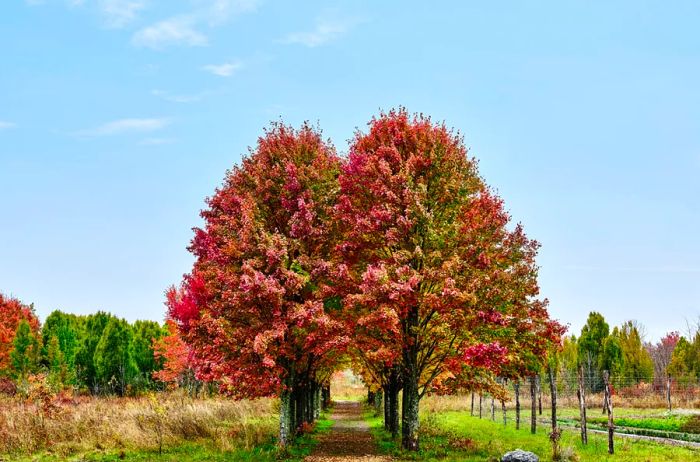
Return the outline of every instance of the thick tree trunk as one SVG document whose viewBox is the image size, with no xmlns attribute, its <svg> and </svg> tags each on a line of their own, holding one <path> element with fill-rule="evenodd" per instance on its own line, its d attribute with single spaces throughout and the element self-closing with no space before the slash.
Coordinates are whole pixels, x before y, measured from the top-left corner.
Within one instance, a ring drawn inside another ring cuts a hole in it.
<svg viewBox="0 0 700 462">
<path fill-rule="evenodd" d="M 514 381 L 515 401 L 516 423 L 516 430 L 520 428 L 520 409 L 521 411 L 520 404 L 520 382 L 518 381 Z"/>
<path fill-rule="evenodd" d="M 384 427 L 386 431 L 390 431 L 390 408 L 389 399 L 390 393 L 388 385 L 385 384 L 383 397 L 384 401 Z"/>
<path fill-rule="evenodd" d="M 329 384 L 325 384 L 322 389 L 322 404 L 323 410 L 327 410 L 331 403 L 331 391 L 330 386 Z"/>
<path fill-rule="evenodd" d="M 531 408 L 531 433 L 534 434 L 536 433 L 537 417 L 536 413 L 537 409 L 536 402 L 536 380 L 535 376 L 530 376 L 530 386 Z"/>
<path fill-rule="evenodd" d="M 418 433 L 419 423 L 419 382 L 420 374 L 418 360 L 418 343 L 419 313 L 417 305 L 409 308 L 403 327 L 403 333 L 408 341 L 404 347 L 403 353 L 402 386 L 403 384 L 402 405 L 402 446 L 404 450 L 419 451 L 419 437 Z"/>
<path fill-rule="evenodd" d="M 287 388 L 282 391 L 280 397 L 280 411 L 279 434 L 279 442 L 280 446 L 285 447 L 291 442 L 293 431 L 292 427 L 293 423 L 293 414 L 292 416 L 293 403 L 291 395 L 291 391 Z"/>
<path fill-rule="evenodd" d="M 385 408 L 384 412 L 385 416 L 385 427 L 387 431 L 391 432 L 393 438 L 398 437 L 399 425 L 398 398 L 398 393 L 400 388 L 399 381 L 398 372 L 394 370 L 390 373 L 388 382 L 385 386 L 384 394 L 385 404 Z"/>
<path fill-rule="evenodd" d="M 419 403 L 418 378 L 415 369 L 407 371 L 403 381 L 402 418 L 402 447 L 407 450 L 414 451 L 419 451 L 418 431 L 419 425 Z"/>
<path fill-rule="evenodd" d="M 379 389 L 375 394 L 375 399 L 373 404 L 375 411 L 375 416 L 377 416 L 381 415 L 382 411 L 383 403 L 383 390 Z"/>
</svg>

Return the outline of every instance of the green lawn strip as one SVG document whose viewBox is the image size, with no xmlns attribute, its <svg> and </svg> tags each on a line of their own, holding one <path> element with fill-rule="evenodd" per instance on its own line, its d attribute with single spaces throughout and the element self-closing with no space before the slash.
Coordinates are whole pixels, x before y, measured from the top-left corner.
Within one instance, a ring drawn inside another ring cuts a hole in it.
<svg viewBox="0 0 700 462">
<path fill-rule="evenodd" d="M 401 460 L 442 461 L 482 461 L 489 462 L 498 460 L 506 452 L 519 448 L 536 453 L 542 461 L 551 461 L 551 444 L 548 437 L 549 428 L 541 425 L 535 435 L 529 432 L 529 420 L 523 419 L 521 429 L 517 431 L 512 420 L 508 419 L 508 425 L 504 426 L 502 422 L 475 418 L 462 410 L 422 415 L 421 426 L 421 451 L 416 454 L 406 453 L 399 449 L 400 441 L 394 441 L 384 429 L 382 419 L 366 412 L 365 417 L 378 444 L 383 453 L 392 455 Z M 581 462 L 591 461 L 648 462 L 700 460 L 700 451 L 688 448 L 670 446 L 651 442 L 619 438 L 615 439 L 616 455 L 607 455 L 607 435 L 589 434 L 589 443 L 586 447 L 581 444 L 578 431 L 571 429 L 564 429 L 561 445 L 565 454 L 576 454 Z"/>
</svg>

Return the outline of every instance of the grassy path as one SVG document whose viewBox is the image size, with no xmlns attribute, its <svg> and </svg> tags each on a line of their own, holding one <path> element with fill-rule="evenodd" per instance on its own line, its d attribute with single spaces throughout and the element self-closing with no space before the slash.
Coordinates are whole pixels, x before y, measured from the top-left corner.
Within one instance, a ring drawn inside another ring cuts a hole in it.
<svg viewBox="0 0 700 462">
<path fill-rule="evenodd" d="M 387 462 L 392 460 L 389 456 L 379 456 L 375 441 L 370 433 L 368 424 L 363 420 L 361 403 L 348 401 L 336 403 L 330 418 L 334 423 L 329 432 L 320 435 L 319 440 L 311 455 L 306 458 L 305 462 L 350 462 L 354 461 L 373 462 Z"/>
</svg>

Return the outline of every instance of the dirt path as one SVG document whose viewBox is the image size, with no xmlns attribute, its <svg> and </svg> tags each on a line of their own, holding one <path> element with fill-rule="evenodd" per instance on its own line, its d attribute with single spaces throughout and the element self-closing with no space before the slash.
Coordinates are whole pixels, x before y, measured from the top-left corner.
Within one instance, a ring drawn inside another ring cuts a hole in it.
<svg viewBox="0 0 700 462">
<path fill-rule="evenodd" d="M 350 462 L 354 461 L 373 462 L 387 462 L 392 461 L 391 457 L 378 455 L 377 447 L 371 435 L 367 424 L 362 417 L 362 407 L 360 403 L 354 402 L 337 402 L 330 418 L 335 422 L 330 431 L 320 436 L 318 444 L 310 456 L 305 459 L 306 462 Z"/>
</svg>

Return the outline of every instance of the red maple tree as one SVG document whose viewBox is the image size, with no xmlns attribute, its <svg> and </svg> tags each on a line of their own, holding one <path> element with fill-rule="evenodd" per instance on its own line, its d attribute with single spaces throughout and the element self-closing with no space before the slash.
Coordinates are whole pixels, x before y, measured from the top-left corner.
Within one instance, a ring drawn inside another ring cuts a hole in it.
<svg viewBox="0 0 700 462">
<path fill-rule="evenodd" d="M 177 325 L 174 320 L 166 320 L 168 334 L 162 337 L 153 339 L 153 349 L 155 360 L 162 361 L 163 369 L 153 372 L 153 378 L 165 383 L 170 387 L 177 387 L 179 383 L 183 380 L 186 373 L 190 368 L 190 347 L 181 339 Z"/>
<path fill-rule="evenodd" d="M 32 330 L 36 333 L 39 329 L 39 321 L 33 310 L 33 307 L 25 305 L 15 298 L 9 297 L 0 292 L 0 371 L 4 371 L 8 369 L 10 364 L 10 353 L 13 348 L 13 343 L 18 325 L 23 320 L 27 320 Z"/>
<path fill-rule="evenodd" d="M 339 178 L 341 191 L 336 208 L 338 220 L 343 226 L 343 240 L 338 246 L 342 263 L 337 266 L 336 277 L 349 287 L 344 306 L 355 323 L 354 342 L 368 362 L 376 362 L 383 368 L 399 366 L 403 389 L 402 444 L 405 449 L 418 450 L 418 411 L 420 398 L 437 385 L 459 382 L 459 377 L 475 368 L 485 369 L 497 374 L 517 346 L 508 333 L 532 333 L 527 338 L 552 337 L 558 330 L 557 325 L 550 323 L 544 302 L 538 302 L 537 269 L 534 261 L 538 244 L 526 237 L 521 226 L 509 227 L 509 217 L 500 198 L 486 186 L 459 135 L 421 115 L 413 116 L 401 109 L 382 114 L 370 122 L 368 134 L 358 133 L 352 143 L 348 159 Z"/>
<path fill-rule="evenodd" d="M 340 160 L 331 144 L 323 140 L 320 131 L 306 124 L 297 130 L 277 122 L 259 138 L 257 145 L 241 163 L 228 172 L 224 183 L 207 202 L 209 207 L 201 213 L 206 225 L 196 231 L 190 249 L 197 261 L 179 289 L 172 288 L 168 293 L 170 316 L 177 321 L 184 341 L 192 347 L 192 357 L 199 378 L 220 383 L 223 391 L 237 397 L 281 396 L 282 401 L 280 420 L 280 443 L 285 445 L 293 431 L 313 419 L 313 403 L 319 401 L 320 379 L 329 377 L 328 371 L 347 341 L 343 325 L 329 314 L 323 288 L 330 269 L 329 260 L 333 244 L 331 216 L 336 194 Z"/>
</svg>

